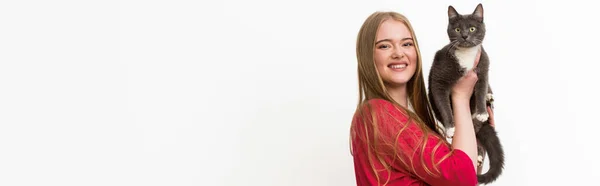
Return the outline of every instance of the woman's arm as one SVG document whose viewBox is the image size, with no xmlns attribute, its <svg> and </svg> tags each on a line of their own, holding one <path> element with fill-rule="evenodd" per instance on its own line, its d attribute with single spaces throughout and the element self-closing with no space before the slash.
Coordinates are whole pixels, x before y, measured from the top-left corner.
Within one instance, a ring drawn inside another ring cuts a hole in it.
<svg viewBox="0 0 600 186">
<path fill-rule="evenodd" d="M 452 96 L 453 104 L 453 109 L 455 124 L 455 133 L 452 142 L 452 147 L 464 151 L 470 158 L 473 164 L 473 168 L 477 168 L 477 146 L 475 134 L 470 112 L 469 99 L 465 99 L 458 96 Z"/>
<path fill-rule="evenodd" d="M 452 90 L 452 100 L 455 128 L 455 132 L 452 141 L 452 147 L 464 151 L 471 159 L 475 170 L 477 167 L 477 142 L 470 110 L 470 99 L 472 95 L 474 87 L 478 79 L 477 73 L 472 70 L 469 70 L 466 75 L 459 80 Z M 478 53 L 474 67 L 478 64 L 480 53 Z"/>
</svg>

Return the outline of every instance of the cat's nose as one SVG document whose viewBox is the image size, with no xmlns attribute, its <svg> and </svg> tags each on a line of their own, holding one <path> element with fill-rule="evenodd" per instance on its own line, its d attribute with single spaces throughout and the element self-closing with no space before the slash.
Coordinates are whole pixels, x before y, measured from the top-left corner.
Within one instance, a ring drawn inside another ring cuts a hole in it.
<svg viewBox="0 0 600 186">
<path fill-rule="evenodd" d="M 467 39 L 468 37 L 468 35 L 463 35 L 462 37 L 463 39 Z"/>
</svg>

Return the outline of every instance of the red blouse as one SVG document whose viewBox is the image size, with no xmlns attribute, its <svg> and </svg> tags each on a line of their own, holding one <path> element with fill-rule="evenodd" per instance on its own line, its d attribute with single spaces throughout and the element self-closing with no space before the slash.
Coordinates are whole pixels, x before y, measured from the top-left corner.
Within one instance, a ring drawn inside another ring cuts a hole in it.
<svg viewBox="0 0 600 186">
<path fill-rule="evenodd" d="M 477 185 L 476 171 L 471 160 L 466 153 L 458 149 L 453 150 L 443 142 L 435 151 L 434 162 L 438 163 L 440 159 L 449 154 L 447 158 L 440 163 L 438 167 L 439 173 L 432 167 L 431 155 L 436 145 L 441 139 L 430 134 L 423 153 L 422 148 L 419 143 L 424 133 L 416 124 L 412 122 L 407 124 L 408 116 L 395 108 L 393 104 L 383 99 L 373 99 L 369 101 L 371 106 L 370 109 L 363 109 L 363 113 L 366 113 L 367 118 L 363 119 L 358 113 L 352 120 L 357 123 L 355 133 L 352 139 L 352 149 L 354 156 L 354 162 L 356 181 L 358 186 L 374 186 L 378 185 L 377 174 L 382 185 L 389 179 L 387 186 L 409 186 L 419 185 L 442 186 L 473 186 Z M 388 173 L 381 162 L 375 157 L 373 152 L 368 152 L 365 140 L 365 131 L 370 132 L 367 136 L 372 136 L 372 128 L 367 122 L 371 121 L 370 112 L 373 112 L 378 124 L 380 140 L 395 142 L 393 139 L 397 137 L 397 143 L 391 143 L 397 145 L 399 152 L 404 154 L 400 158 L 410 166 L 412 158 L 412 165 L 415 171 L 405 169 L 399 161 L 393 161 L 394 157 L 390 155 L 383 156 L 382 160 L 391 166 L 391 173 Z M 428 170 L 440 176 L 433 176 L 427 173 L 422 161 L 421 157 L 424 157 L 424 161 Z M 406 125 L 410 125 L 398 136 L 397 131 Z M 375 170 L 379 170 L 376 174 L 370 164 L 370 162 L 374 164 Z M 368 161 L 370 156 L 372 161 Z M 415 175 L 423 177 L 422 179 Z"/>
</svg>

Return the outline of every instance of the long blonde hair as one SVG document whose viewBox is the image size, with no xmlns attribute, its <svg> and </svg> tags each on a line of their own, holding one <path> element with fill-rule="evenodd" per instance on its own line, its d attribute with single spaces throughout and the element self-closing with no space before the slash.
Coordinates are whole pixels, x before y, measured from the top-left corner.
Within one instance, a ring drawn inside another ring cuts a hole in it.
<svg viewBox="0 0 600 186">
<path fill-rule="evenodd" d="M 360 126 L 365 130 L 363 134 L 358 134 L 357 127 L 358 122 L 353 122 L 351 128 L 351 138 L 360 137 L 367 143 L 368 147 L 366 148 L 369 152 L 369 161 L 373 158 L 377 159 L 385 167 L 389 175 L 391 171 L 391 164 L 384 162 L 384 156 L 393 155 L 394 160 L 399 160 L 407 170 L 411 168 L 415 172 L 412 160 L 410 164 L 401 160 L 400 156 L 413 153 L 399 152 L 397 138 L 394 138 L 394 142 L 387 141 L 380 138 L 381 131 L 378 127 L 374 114 L 364 115 L 363 108 L 368 105 L 369 100 L 377 98 L 386 100 L 394 104 L 402 112 L 409 116 L 408 122 L 414 121 L 424 132 L 423 138 L 418 141 L 421 152 L 425 152 L 425 145 L 430 132 L 434 135 L 443 139 L 443 132 L 439 132 L 435 120 L 433 113 L 427 97 L 426 92 L 422 69 L 422 59 L 420 53 L 419 46 L 412 26 L 406 17 L 399 13 L 395 12 L 375 12 L 366 19 L 360 29 L 357 40 L 356 51 L 358 63 L 359 101 L 355 114 L 360 114 L 361 118 L 371 120 L 370 124 L 364 123 L 371 126 Z M 414 75 L 407 83 L 407 89 L 409 97 L 409 104 L 412 105 L 414 112 L 402 106 L 398 103 L 389 95 L 384 83 L 378 72 L 374 62 L 374 55 L 375 45 L 378 29 L 382 22 L 391 19 L 402 22 L 408 27 L 413 38 L 414 44 L 417 54 L 417 68 Z M 431 175 L 436 175 L 431 170 L 427 169 L 424 157 L 421 157 L 421 162 L 425 168 L 426 172 Z M 441 140 L 434 148 L 434 152 L 441 144 L 449 145 L 445 140 Z M 437 166 L 441 160 L 433 164 L 434 157 L 432 152 L 431 161 L 438 173 Z M 377 171 L 371 162 L 371 167 L 377 176 L 378 181 L 380 181 Z M 398 136 L 409 125 L 403 125 L 405 126 L 397 131 Z M 410 160 L 413 157 L 403 157 Z M 370 157 L 372 153 L 377 157 Z"/>
</svg>

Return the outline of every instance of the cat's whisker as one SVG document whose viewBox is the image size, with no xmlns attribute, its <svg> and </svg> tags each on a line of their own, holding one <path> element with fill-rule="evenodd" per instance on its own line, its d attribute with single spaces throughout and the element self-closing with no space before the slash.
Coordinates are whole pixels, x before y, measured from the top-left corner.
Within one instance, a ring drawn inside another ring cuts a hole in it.
<svg viewBox="0 0 600 186">
<path fill-rule="evenodd" d="M 449 44 L 451 44 L 448 51 L 447 50 L 447 54 L 454 55 L 450 52 L 455 50 L 454 49 L 457 47 L 457 46 L 459 42 L 456 40 L 454 40 L 454 41 Z"/>
</svg>

